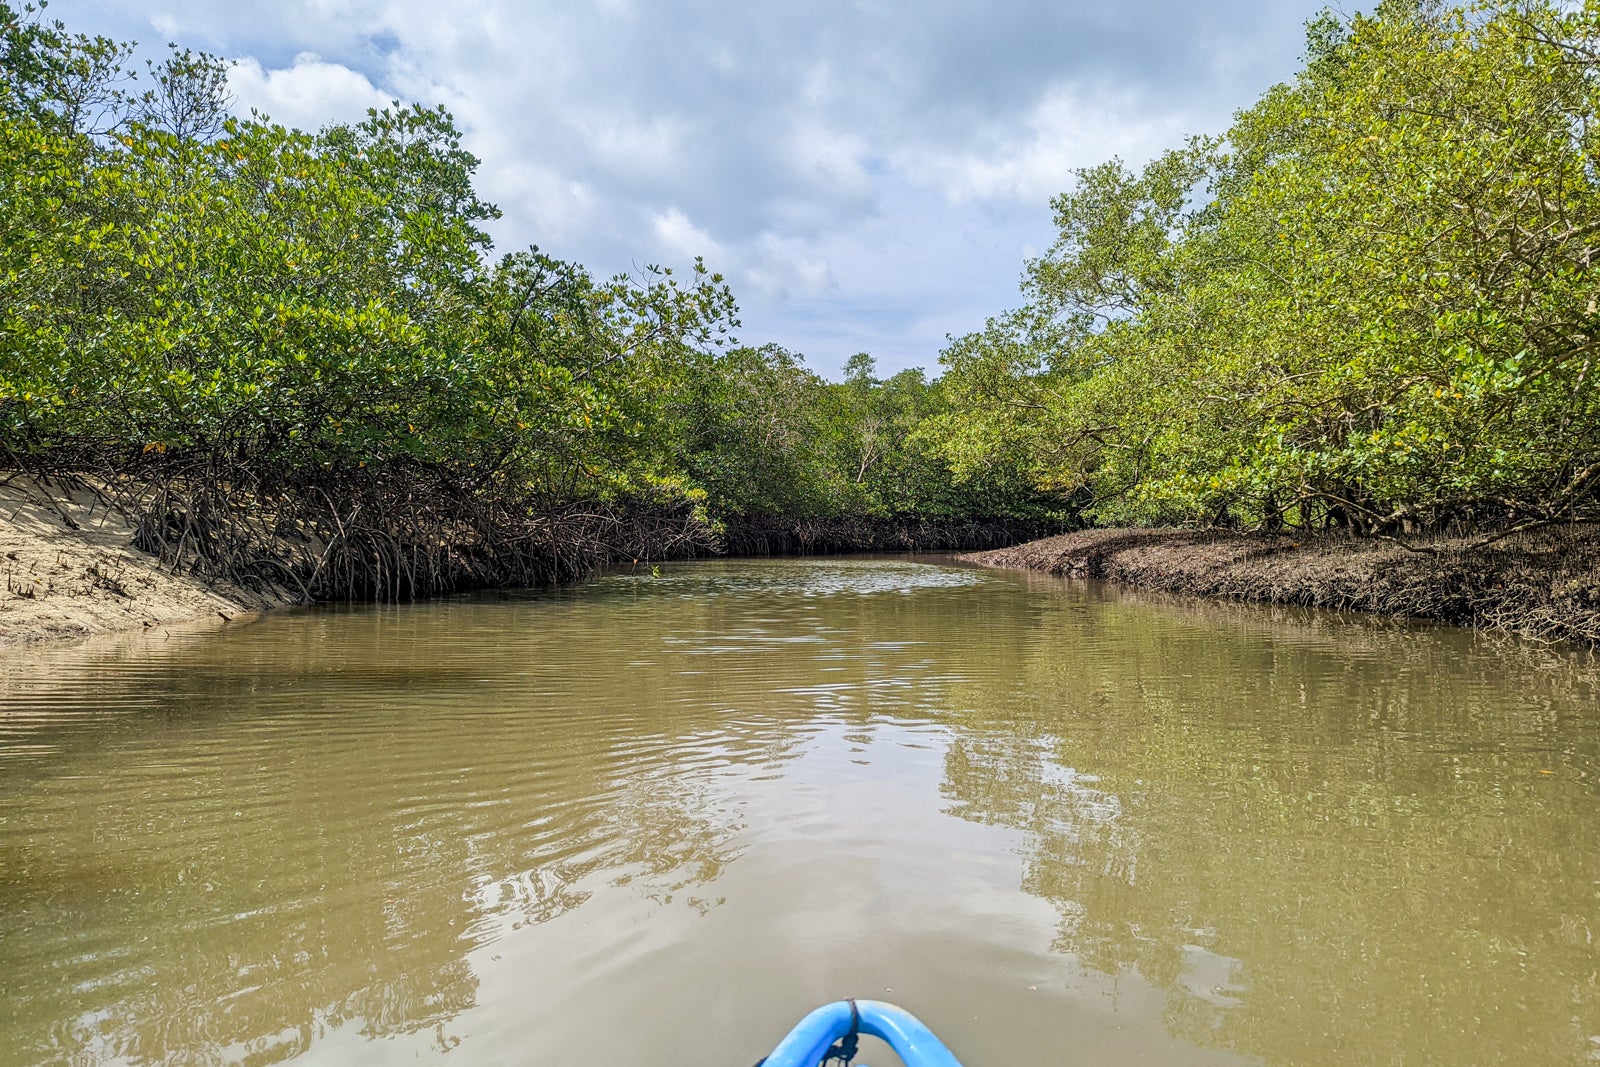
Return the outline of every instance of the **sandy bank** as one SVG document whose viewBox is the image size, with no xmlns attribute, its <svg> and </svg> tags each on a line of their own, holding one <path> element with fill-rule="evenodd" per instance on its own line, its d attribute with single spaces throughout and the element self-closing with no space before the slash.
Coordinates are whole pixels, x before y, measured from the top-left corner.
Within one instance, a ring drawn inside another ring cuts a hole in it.
<svg viewBox="0 0 1600 1067">
<path fill-rule="evenodd" d="M 288 602 L 286 598 L 263 595 L 230 586 L 213 586 L 165 571 L 155 557 L 132 548 L 133 528 L 119 513 L 107 511 L 89 496 L 16 478 L 0 479 L 0 646 L 43 640 L 78 638 L 134 628 L 146 628 L 200 619 L 231 620 Z"/>
<path fill-rule="evenodd" d="M 1011 547 L 961 557 L 987 566 L 1024 568 L 1176 593 L 1358 611 L 1421 618 L 1518 634 L 1528 637 L 1600 646 L 1600 527 L 1588 526 L 1522 534 L 1479 548 L 1469 539 L 1433 539 L 1414 551 L 1393 543 L 1328 536 L 1304 537 L 1138 529 L 1088 530 Z"/>
</svg>

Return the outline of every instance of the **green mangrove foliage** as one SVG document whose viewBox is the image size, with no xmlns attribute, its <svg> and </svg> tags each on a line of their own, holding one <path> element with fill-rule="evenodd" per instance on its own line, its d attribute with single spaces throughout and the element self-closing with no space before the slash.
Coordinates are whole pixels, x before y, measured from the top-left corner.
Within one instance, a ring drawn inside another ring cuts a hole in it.
<svg viewBox="0 0 1600 1067">
<path fill-rule="evenodd" d="M 139 99 L 124 99 L 107 127 L 84 128 L 77 99 L 31 102 L 11 92 L 6 122 L 7 232 L 0 404 L 9 438 L 37 450 L 63 446 L 148 453 L 242 455 L 289 468 L 350 466 L 396 459 L 472 463 L 494 471 L 531 462 L 543 485 L 599 457 L 620 458 L 640 413 L 624 403 L 614 366 L 644 366 L 728 329 L 732 306 L 720 280 L 698 274 L 687 288 L 665 274 L 598 284 L 577 267 L 528 251 L 489 265 L 483 223 L 498 214 L 472 191 L 473 159 L 443 110 L 398 107 L 313 134 L 226 115 L 213 95 L 214 123 L 180 115 L 175 134 Z M 59 62 L 76 63 L 99 43 L 62 36 Z M 223 83 L 213 61 L 199 63 L 201 88 L 216 94 Z"/>
<path fill-rule="evenodd" d="M 804 368 L 801 358 L 775 345 L 713 352 L 687 366 L 674 406 L 678 418 L 669 439 L 681 443 L 684 477 L 707 493 L 707 508 L 724 527 L 731 548 L 755 552 L 782 548 L 988 545 L 1059 525 L 1065 517 L 1062 502 L 1008 468 L 958 476 L 930 429 L 952 406 L 942 384 L 913 369 L 879 379 L 874 359 L 862 352 L 848 360 L 843 382 L 830 382 Z"/>
<path fill-rule="evenodd" d="M 1600 517 L 1600 396 L 1594 364 L 1600 337 L 1600 285 L 1592 268 L 1600 235 L 1600 3 L 1488 0 L 1461 5 L 1385 0 L 1372 15 L 1314 20 L 1304 70 L 1239 114 L 1223 139 L 1196 138 L 1136 171 L 1116 160 L 1079 172 L 1075 187 L 1052 202 L 1059 239 L 1025 270 L 1025 306 L 954 342 L 944 354 L 952 410 L 937 418 L 939 447 L 959 473 L 1011 465 L 1042 486 L 1081 494 L 1089 519 L 1106 522 L 1342 527 L 1373 533 L 1526 525 Z"/>
<path fill-rule="evenodd" d="M 136 77 L 129 45 L 70 32 L 35 9 L 0 5 L 0 444 L 10 469 L 79 475 L 141 518 L 141 543 L 203 573 L 300 585 L 306 595 L 408 595 L 475 581 L 530 581 L 573 574 L 604 558 L 714 549 L 718 532 L 823 519 L 839 522 L 1030 520 L 1051 516 L 1050 498 L 1020 480 L 961 478 L 917 430 L 946 404 L 941 388 L 911 371 L 880 382 L 869 357 L 858 357 L 844 383 L 826 383 L 783 350 L 731 345 L 738 312 L 724 281 L 697 262 L 687 278 L 660 267 L 605 280 L 533 248 L 494 259 L 486 227 L 499 213 L 474 191 L 475 160 L 444 109 L 397 105 L 312 133 L 228 111 L 226 67 L 216 58 L 177 50 Z"/>
</svg>

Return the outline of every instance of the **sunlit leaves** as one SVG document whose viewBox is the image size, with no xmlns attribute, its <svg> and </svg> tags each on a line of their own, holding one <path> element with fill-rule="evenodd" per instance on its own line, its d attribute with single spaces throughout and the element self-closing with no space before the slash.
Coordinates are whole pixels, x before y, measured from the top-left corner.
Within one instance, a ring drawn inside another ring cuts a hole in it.
<svg viewBox="0 0 1600 1067">
<path fill-rule="evenodd" d="M 1239 114 L 1222 144 L 1197 142 L 1134 173 L 1116 162 L 1082 172 L 1075 189 L 1053 201 L 1062 237 L 1029 271 L 1025 328 L 963 338 L 945 354 L 952 378 L 968 402 L 950 422 L 945 448 L 959 458 L 1020 448 L 1039 481 L 1087 486 L 1096 496 L 1092 513 L 1104 521 L 1330 522 L 1385 532 L 1462 521 L 1533 521 L 1595 514 L 1600 440 L 1594 360 L 1600 194 L 1595 152 L 1600 121 L 1600 7 L 1484 1 L 1465 6 L 1385 4 L 1375 16 L 1313 21 L 1307 70 Z"/>
</svg>

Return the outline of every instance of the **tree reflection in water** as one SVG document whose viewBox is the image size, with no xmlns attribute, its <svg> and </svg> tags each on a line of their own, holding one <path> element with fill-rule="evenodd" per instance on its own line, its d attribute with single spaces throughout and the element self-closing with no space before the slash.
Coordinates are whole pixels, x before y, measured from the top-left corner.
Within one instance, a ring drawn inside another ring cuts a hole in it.
<svg viewBox="0 0 1600 1067">
<path fill-rule="evenodd" d="M 1331 626 L 1326 616 L 1168 602 L 1146 609 L 1126 595 L 1116 611 L 1087 611 L 1069 601 L 1038 601 L 1028 626 L 1001 630 L 993 673 L 1008 684 L 952 692 L 960 723 L 947 755 L 945 793 L 959 817 L 1024 830 L 1028 841 L 1020 885 L 1059 910 L 1057 949 L 1108 975 L 1134 970 L 1172 995 L 1165 1020 L 1174 1035 L 1283 1063 L 1579 1063 L 1600 1030 L 1600 989 L 1594 965 L 1600 858 L 1594 768 L 1600 764 L 1591 675 L 1544 658 L 1540 670 L 1476 651 L 1487 639 L 1390 623 Z"/>
</svg>

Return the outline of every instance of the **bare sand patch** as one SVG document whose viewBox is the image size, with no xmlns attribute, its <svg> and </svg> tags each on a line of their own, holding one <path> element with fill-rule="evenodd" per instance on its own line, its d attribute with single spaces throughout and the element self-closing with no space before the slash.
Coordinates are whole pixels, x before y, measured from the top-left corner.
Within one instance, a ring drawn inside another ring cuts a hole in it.
<svg viewBox="0 0 1600 1067">
<path fill-rule="evenodd" d="M 157 557 L 133 548 L 134 527 L 124 515 L 103 505 L 92 493 L 17 476 L 0 481 L 0 645 L 87 637 L 92 635 L 206 619 L 228 622 L 289 602 L 288 597 L 254 592 L 227 584 L 210 584 L 168 571 Z"/>
</svg>

